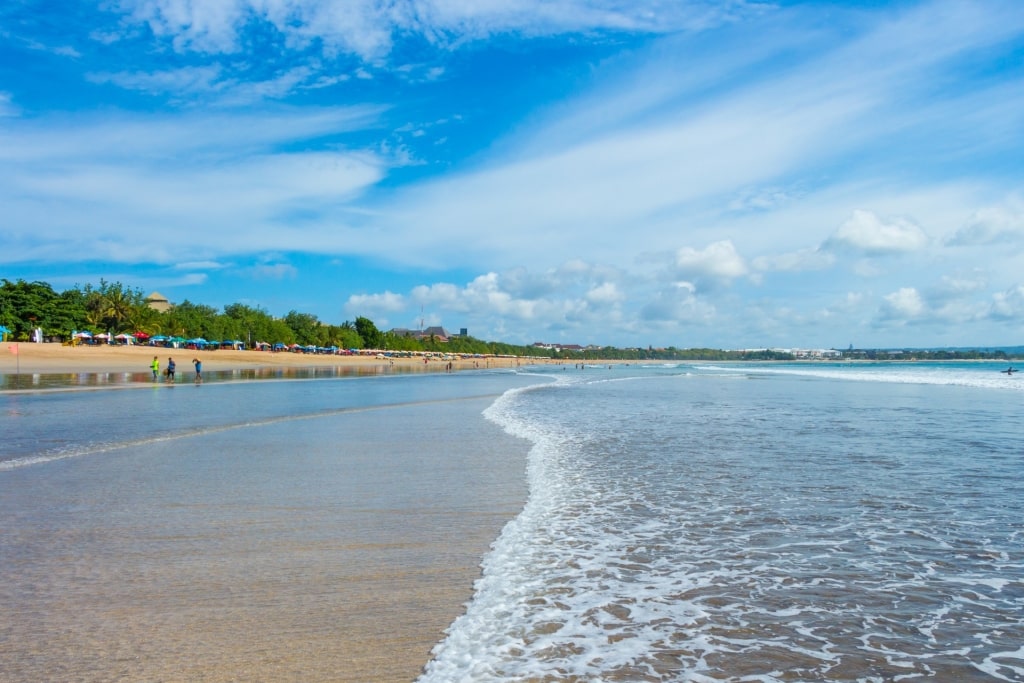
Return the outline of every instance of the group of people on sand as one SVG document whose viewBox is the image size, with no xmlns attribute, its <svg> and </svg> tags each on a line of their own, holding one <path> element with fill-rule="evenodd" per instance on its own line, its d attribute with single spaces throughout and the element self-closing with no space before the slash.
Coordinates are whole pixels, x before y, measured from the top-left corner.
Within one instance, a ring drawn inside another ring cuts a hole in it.
<svg viewBox="0 0 1024 683">
<path fill-rule="evenodd" d="M 168 357 L 168 359 L 164 374 L 167 380 L 172 382 L 175 380 L 176 366 L 175 362 L 172 357 Z M 153 376 L 153 381 L 159 381 L 160 373 L 160 364 L 158 356 L 154 356 L 150 365 Z M 195 370 L 195 383 L 202 383 L 202 362 L 197 357 L 192 360 Z"/>
</svg>

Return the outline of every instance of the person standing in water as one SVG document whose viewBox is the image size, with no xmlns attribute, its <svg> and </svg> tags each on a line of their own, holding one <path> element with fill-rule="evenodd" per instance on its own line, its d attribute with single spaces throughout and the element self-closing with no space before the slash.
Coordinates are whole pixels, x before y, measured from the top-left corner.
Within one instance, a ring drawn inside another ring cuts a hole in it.
<svg viewBox="0 0 1024 683">
<path fill-rule="evenodd" d="M 153 377 L 153 381 L 157 381 L 159 377 L 159 361 L 157 356 L 154 356 L 151 364 L 151 368 Z"/>
<path fill-rule="evenodd" d="M 175 377 L 175 363 L 172 357 L 169 357 L 166 372 L 168 381 L 174 381 Z"/>
<path fill-rule="evenodd" d="M 202 377 L 201 373 L 202 369 L 202 362 L 198 358 L 194 358 L 192 362 L 193 362 L 195 369 L 196 374 L 195 381 L 197 383 L 202 383 Z"/>
</svg>

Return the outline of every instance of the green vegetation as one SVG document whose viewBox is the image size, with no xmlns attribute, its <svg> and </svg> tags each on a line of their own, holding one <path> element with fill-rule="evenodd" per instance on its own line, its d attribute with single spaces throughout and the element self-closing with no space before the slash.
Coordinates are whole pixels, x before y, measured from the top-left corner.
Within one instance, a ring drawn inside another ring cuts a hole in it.
<svg viewBox="0 0 1024 683">
<path fill-rule="evenodd" d="M 34 329 L 41 328 L 46 339 L 66 341 L 77 331 L 177 336 L 187 339 L 201 337 L 209 341 L 240 341 L 250 348 L 257 342 L 348 349 L 380 349 L 390 353 L 429 352 L 551 358 L 572 362 L 610 360 L 657 361 L 795 361 L 791 353 L 773 350 L 733 351 L 702 348 L 678 349 L 591 347 L 584 349 L 561 350 L 484 341 L 469 337 L 456 336 L 444 341 L 431 337 L 421 339 L 380 331 L 370 319 L 362 317 L 336 325 L 324 323 L 314 315 L 292 311 L 277 319 L 264 310 L 238 303 L 228 304 L 220 311 L 210 306 L 185 301 L 162 313 L 149 306 L 141 290 L 101 280 L 98 286 L 86 285 L 58 293 L 48 283 L 2 280 L 0 286 L 0 326 L 8 328 L 10 340 L 29 341 Z M 852 348 L 843 352 L 843 359 L 884 360 L 961 360 L 1018 358 L 1021 354 L 1001 350 L 947 349 L 860 350 Z"/>
<path fill-rule="evenodd" d="M 258 342 L 346 349 L 381 349 L 390 352 L 424 352 L 551 357 L 552 351 L 495 342 L 486 342 L 469 337 L 456 337 L 447 342 L 432 338 L 421 340 L 380 331 L 370 319 L 362 317 L 336 325 L 324 323 L 313 314 L 290 311 L 282 318 L 274 318 L 265 310 L 238 303 L 228 304 L 220 311 L 211 306 L 184 301 L 164 313 L 151 308 L 141 290 L 101 280 L 99 286 L 78 286 L 58 294 L 48 283 L 3 280 L 0 285 L 0 324 L 10 330 L 10 340 L 28 341 L 36 328 L 41 328 L 45 339 L 68 341 L 76 331 L 160 335 L 189 339 L 200 337 L 209 341 L 240 341 L 250 348 Z"/>
</svg>

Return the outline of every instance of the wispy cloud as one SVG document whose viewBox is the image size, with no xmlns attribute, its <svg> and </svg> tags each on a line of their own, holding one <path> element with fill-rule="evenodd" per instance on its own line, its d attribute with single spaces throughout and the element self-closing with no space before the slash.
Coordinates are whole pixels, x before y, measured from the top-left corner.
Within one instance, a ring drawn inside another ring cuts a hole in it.
<svg viewBox="0 0 1024 683">
<path fill-rule="evenodd" d="M 425 314 L 451 325 L 453 318 L 492 334 L 572 336 L 599 330 L 624 340 L 700 333 L 704 342 L 771 343 L 796 336 L 834 336 L 847 326 L 865 326 L 880 340 L 914 328 L 941 336 L 968 325 L 996 325 L 1018 309 L 1024 225 L 1016 160 L 1024 150 L 1024 76 L 1004 66 L 1024 33 L 1024 15 L 1011 0 L 980 4 L 947 0 L 848 9 L 838 5 L 594 0 L 492 2 L 255 0 L 203 3 L 180 0 L 114 0 L 74 41 L 39 36 L 40 45 L 71 44 L 80 56 L 45 59 L 76 67 L 82 91 L 48 109 L 37 89 L 5 85 L 0 95 L 0 205 L 4 206 L 0 264 L 102 262 L 185 266 L 216 278 L 217 264 L 257 263 L 231 271 L 273 283 L 274 294 L 309 282 L 312 259 L 360 265 L 321 272 L 337 312 L 338 288 L 347 287 L 345 310 L 399 321 Z M 483 71 L 511 95 L 498 106 L 481 86 Z M 80 104 L 99 92 L 115 98 L 100 111 Z M 113 49 L 136 58 L 118 63 L 93 59 Z M 534 61 L 556 53 L 563 62 Z"/>
<path fill-rule="evenodd" d="M 121 0 L 111 5 L 130 24 L 144 24 L 156 36 L 170 39 L 176 49 L 228 54 L 242 51 L 245 32 L 254 21 L 266 22 L 292 49 L 302 49 L 317 42 L 325 54 L 352 53 L 367 61 L 379 59 L 391 52 L 397 34 L 413 34 L 435 46 L 446 47 L 499 35 L 542 36 L 600 30 L 661 33 L 706 29 L 759 9 L 760 3 L 732 0 L 721 1 L 695 0 L 636 4 L 614 0 L 547 2 L 539 0 L 484 1 L 471 3 L 455 3 L 442 0 L 402 0 L 384 4 L 370 0 L 352 0 L 343 4 L 308 0 L 241 0 L 199 3 L 188 0 Z"/>
</svg>

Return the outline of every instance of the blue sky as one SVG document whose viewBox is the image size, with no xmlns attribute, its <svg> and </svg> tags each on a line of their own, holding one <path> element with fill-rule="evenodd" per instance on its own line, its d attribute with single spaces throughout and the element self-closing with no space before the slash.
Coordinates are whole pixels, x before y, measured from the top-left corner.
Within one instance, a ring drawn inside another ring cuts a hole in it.
<svg viewBox="0 0 1024 683">
<path fill-rule="evenodd" d="M 0 17 L 0 278 L 48 281 L 59 290 L 104 279 L 215 307 L 241 301 L 279 315 L 298 309 L 333 324 L 367 315 L 383 329 L 439 324 L 489 340 L 715 348 L 984 345 L 1024 344 L 1024 4 L 1018 0 L 889 2 L 771 2 L 660 0 L 345 0 L 6 0 Z"/>
</svg>

